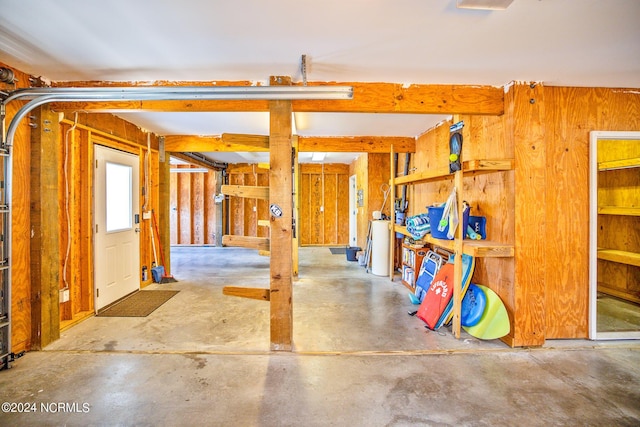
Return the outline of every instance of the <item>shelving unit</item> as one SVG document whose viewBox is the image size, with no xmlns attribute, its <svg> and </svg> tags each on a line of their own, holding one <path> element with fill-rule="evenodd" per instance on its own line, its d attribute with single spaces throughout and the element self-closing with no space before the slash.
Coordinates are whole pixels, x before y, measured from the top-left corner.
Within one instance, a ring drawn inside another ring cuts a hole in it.
<svg viewBox="0 0 640 427">
<path fill-rule="evenodd" d="M 415 290 L 417 277 L 421 267 L 423 258 L 426 256 L 427 251 L 423 248 L 419 248 L 402 243 L 402 282 L 409 290 Z"/>
<path fill-rule="evenodd" d="M 448 167 L 428 170 L 397 178 L 392 160 L 390 186 L 392 190 L 391 198 L 395 198 L 395 186 L 451 180 L 457 189 L 458 218 L 463 218 L 462 208 L 464 199 L 463 182 L 464 177 L 513 170 L 514 166 L 514 159 L 482 159 L 480 160 L 462 161 L 462 170 L 451 174 Z M 458 226 L 454 240 L 435 239 L 429 233 L 421 240 L 428 244 L 442 247 L 456 254 L 462 253 L 477 257 L 513 257 L 515 252 L 514 246 L 485 240 L 465 240 L 462 228 Z M 460 325 L 462 266 L 460 262 L 456 262 L 454 267 L 453 314 L 452 332 L 456 338 L 460 337 Z M 404 226 L 394 225 L 391 231 L 406 235 L 410 235 Z M 394 245 L 391 243 L 391 260 L 394 260 Z M 394 212 L 390 223 L 395 224 Z M 393 269 L 389 279 L 393 280 Z M 392 148 L 391 159 L 394 154 Z"/>
<path fill-rule="evenodd" d="M 637 289 L 624 277 L 629 277 L 628 268 L 640 267 L 640 253 L 627 250 L 627 246 L 632 239 L 627 235 L 633 232 L 634 224 L 640 223 L 635 217 L 640 217 L 640 207 L 638 203 L 637 191 L 640 186 L 640 158 L 636 157 L 615 159 L 610 159 L 620 154 L 612 149 L 603 149 L 603 156 L 609 157 L 597 163 L 598 182 L 602 181 L 607 183 L 599 194 L 597 210 L 599 229 L 604 230 L 598 239 L 598 244 L 596 255 L 598 260 L 618 264 L 609 268 L 608 273 L 603 275 L 603 279 L 598 278 L 597 289 L 601 292 L 636 303 L 640 303 L 640 297 L 637 293 Z M 613 273 L 619 280 L 607 280 Z"/>
</svg>

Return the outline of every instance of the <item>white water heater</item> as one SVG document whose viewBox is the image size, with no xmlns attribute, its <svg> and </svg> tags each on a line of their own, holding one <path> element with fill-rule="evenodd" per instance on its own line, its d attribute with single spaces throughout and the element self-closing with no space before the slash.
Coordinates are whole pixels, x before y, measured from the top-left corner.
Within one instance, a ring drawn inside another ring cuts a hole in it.
<svg viewBox="0 0 640 427">
<path fill-rule="evenodd" d="M 390 254 L 389 249 L 390 225 L 390 221 L 386 220 L 377 220 L 372 222 L 372 274 L 380 276 L 388 276 L 390 262 L 389 258 Z"/>
</svg>

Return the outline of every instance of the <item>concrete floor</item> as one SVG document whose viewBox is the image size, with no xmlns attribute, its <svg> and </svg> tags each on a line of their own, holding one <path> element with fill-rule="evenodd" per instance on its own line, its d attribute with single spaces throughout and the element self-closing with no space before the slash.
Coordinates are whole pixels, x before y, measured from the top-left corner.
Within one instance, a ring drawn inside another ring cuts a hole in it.
<svg viewBox="0 0 640 427">
<path fill-rule="evenodd" d="M 268 303 L 221 295 L 224 285 L 268 287 L 268 258 L 257 257 L 252 251 L 233 248 L 173 248 L 173 274 L 180 282 L 150 287 L 181 291 L 147 318 L 91 318 L 64 332 L 61 339 L 40 352 L 30 352 L 15 362 L 12 369 L 0 372 L 0 401 L 16 412 L 0 412 L 0 425 L 299 426 L 520 425 L 640 425 L 640 343 L 632 342 L 550 341 L 543 349 L 511 349 L 498 340 L 485 343 L 465 334 L 457 341 L 447 330 L 428 332 L 419 320 L 406 314 L 412 307 L 403 285 L 369 274 L 342 255 L 331 255 L 327 248 L 302 248 L 299 280 L 294 283 L 294 353 L 269 353 Z"/>
</svg>

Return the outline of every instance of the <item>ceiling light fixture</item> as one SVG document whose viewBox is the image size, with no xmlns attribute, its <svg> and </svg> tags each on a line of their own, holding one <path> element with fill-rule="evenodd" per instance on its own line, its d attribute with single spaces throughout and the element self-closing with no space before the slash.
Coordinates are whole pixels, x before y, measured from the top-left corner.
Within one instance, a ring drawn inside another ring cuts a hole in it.
<svg viewBox="0 0 640 427">
<path fill-rule="evenodd" d="M 514 0 L 457 0 L 457 8 L 464 9 L 489 10 L 505 10 Z"/>
</svg>

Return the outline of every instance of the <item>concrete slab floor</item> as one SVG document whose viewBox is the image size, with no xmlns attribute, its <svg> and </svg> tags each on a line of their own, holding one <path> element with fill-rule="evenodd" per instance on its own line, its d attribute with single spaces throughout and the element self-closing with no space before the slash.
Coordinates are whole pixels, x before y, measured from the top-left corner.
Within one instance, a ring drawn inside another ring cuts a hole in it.
<svg viewBox="0 0 640 427">
<path fill-rule="evenodd" d="M 511 349 L 499 341 L 483 342 L 466 335 L 456 341 L 449 333 L 426 332 L 418 320 L 405 314 L 412 307 L 403 286 L 372 275 L 325 248 L 302 248 L 300 269 L 301 279 L 294 284 L 294 353 L 269 353 L 268 303 L 221 296 L 222 285 L 268 286 L 268 258 L 254 257 L 249 250 L 212 248 L 177 248 L 172 251 L 174 275 L 180 282 L 153 286 L 182 291 L 146 318 L 92 318 L 64 332 L 61 339 L 40 352 L 31 352 L 16 361 L 11 369 L 0 372 L 0 425 L 24 425 L 285 426 L 533 425 L 640 425 L 640 344 L 633 342 L 560 341 L 538 349 Z"/>
</svg>

